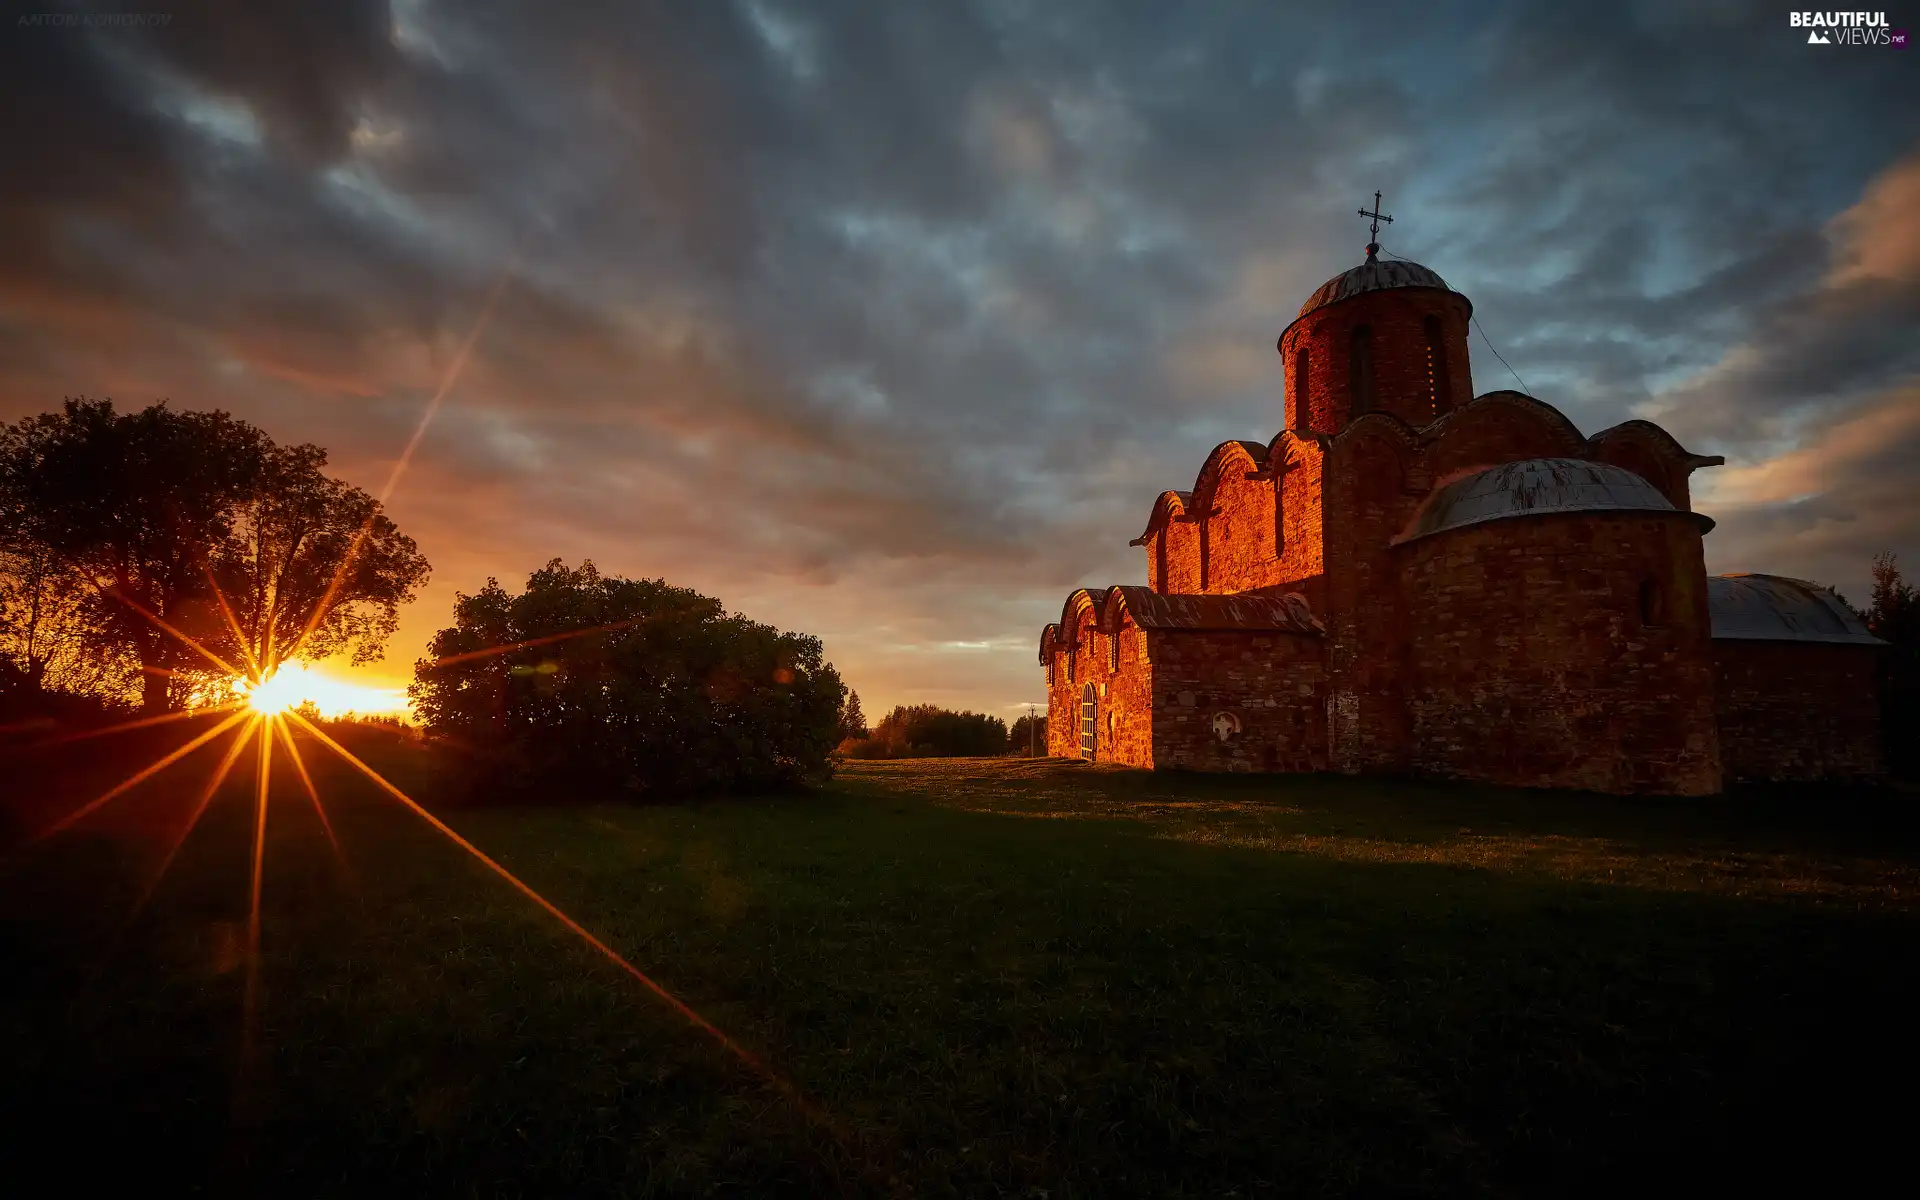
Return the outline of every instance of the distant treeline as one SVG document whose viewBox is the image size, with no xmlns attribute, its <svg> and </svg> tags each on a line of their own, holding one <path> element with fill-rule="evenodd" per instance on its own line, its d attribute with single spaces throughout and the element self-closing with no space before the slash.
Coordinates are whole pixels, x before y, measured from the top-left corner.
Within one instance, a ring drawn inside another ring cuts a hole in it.
<svg viewBox="0 0 1920 1200">
<path fill-rule="evenodd" d="M 1007 724 L 999 718 L 974 712 L 956 712 L 928 704 L 894 707 L 866 737 L 850 737 L 841 745 L 841 752 L 851 758 L 868 759 L 889 758 L 1002 756 L 1010 751 Z"/>
</svg>

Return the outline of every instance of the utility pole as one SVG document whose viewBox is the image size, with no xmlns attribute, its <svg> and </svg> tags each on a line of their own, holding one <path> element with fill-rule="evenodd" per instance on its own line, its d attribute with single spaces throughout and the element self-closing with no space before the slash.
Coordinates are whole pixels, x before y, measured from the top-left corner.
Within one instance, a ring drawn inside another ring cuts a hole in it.
<svg viewBox="0 0 1920 1200">
<path fill-rule="evenodd" d="M 1030 702 L 1028 706 L 1029 710 L 1029 758 L 1036 757 L 1036 732 L 1035 705 Z"/>
</svg>

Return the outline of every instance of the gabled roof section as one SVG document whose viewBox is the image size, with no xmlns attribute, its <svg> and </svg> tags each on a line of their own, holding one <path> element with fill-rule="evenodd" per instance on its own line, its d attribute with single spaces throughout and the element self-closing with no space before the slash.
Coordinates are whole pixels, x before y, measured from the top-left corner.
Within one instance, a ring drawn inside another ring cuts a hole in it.
<svg viewBox="0 0 1920 1200">
<path fill-rule="evenodd" d="M 1283 632 L 1319 636 L 1326 632 L 1302 594 L 1161 594 L 1141 585 L 1120 585 L 1109 590 L 1106 626 L 1113 629 L 1123 609 L 1137 627 L 1148 630 Z"/>
<path fill-rule="evenodd" d="M 1706 584 L 1713 639 L 1779 641 L 1865 645 L 1884 645 L 1832 591 L 1805 580 L 1762 574 L 1734 574 L 1708 577 Z"/>
</svg>

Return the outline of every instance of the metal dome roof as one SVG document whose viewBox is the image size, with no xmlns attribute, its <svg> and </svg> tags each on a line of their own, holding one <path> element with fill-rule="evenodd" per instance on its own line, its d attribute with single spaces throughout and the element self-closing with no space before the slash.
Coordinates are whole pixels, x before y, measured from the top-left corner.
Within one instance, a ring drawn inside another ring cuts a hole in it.
<svg viewBox="0 0 1920 1200">
<path fill-rule="evenodd" d="M 1443 279 L 1427 267 L 1403 260 L 1382 260 L 1370 257 L 1367 261 L 1327 281 L 1313 293 L 1299 311 L 1296 320 L 1320 308 L 1366 292 L 1403 288 L 1433 288 L 1451 290 Z"/>
<path fill-rule="evenodd" d="M 1882 644 L 1830 590 L 1804 580 L 1761 574 L 1730 574 L 1706 579 L 1713 639 L 1789 641 L 1870 645 Z"/>
<path fill-rule="evenodd" d="M 1640 511 L 1678 513 L 1666 497 L 1639 475 L 1613 465 L 1565 458 L 1539 458 L 1506 463 L 1453 481 L 1435 490 L 1396 543 L 1470 525 L 1507 518 L 1554 513 Z M 1707 531 L 1714 523 L 1704 515 L 1689 513 Z"/>
</svg>

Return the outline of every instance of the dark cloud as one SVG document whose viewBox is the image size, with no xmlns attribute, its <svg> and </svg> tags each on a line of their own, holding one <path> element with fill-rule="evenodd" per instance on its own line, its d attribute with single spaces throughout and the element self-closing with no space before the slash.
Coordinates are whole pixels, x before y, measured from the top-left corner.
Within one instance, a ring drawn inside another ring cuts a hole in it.
<svg viewBox="0 0 1920 1200">
<path fill-rule="evenodd" d="M 321 441 L 348 477 L 378 485 L 505 272 L 511 282 L 393 504 L 437 564 L 434 588 L 405 624 L 392 657 L 407 663 L 457 589 L 518 576 L 556 553 L 702 587 L 759 616 L 819 632 L 872 707 L 916 697 L 999 708 L 1035 694 L 1032 637 L 1067 587 L 1140 575 L 1127 541 L 1161 487 L 1184 486 L 1215 441 L 1272 435 L 1282 412 L 1271 339 L 1315 285 L 1359 258 L 1358 199 L 1387 191 L 1390 249 L 1427 263 L 1473 297 L 1487 332 L 1531 386 L 1590 430 L 1643 411 L 1735 465 L 1702 491 L 1717 505 L 1716 567 L 1788 570 L 1855 585 L 1880 544 L 1920 554 L 1914 529 L 1886 515 L 1914 496 L 1892 459 L 1848 440 L 1883 417 L 1911 398 L 1916 312 L 1901 156 L 1920 143 L 1920 84 L 1900 54 L 1806 48 L 1779 17 L 1738 5 L 1391 5 L 1364 15 L 1263 5 L 726 3 L 694 5 L 200 2 L 159 29 L 0 28 L 0 125 L 11 159 L 0 179 L 0 418 L 38 410 L 74 391 L 232 408 L 288 439 Z M 1506 371 L 1476 344 L 1478 386 L 1503 386 Z"/>
</svg>

